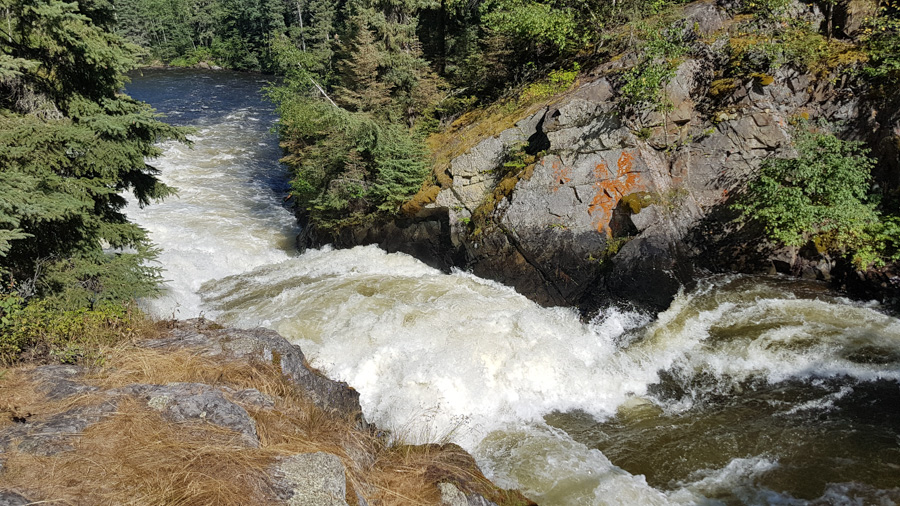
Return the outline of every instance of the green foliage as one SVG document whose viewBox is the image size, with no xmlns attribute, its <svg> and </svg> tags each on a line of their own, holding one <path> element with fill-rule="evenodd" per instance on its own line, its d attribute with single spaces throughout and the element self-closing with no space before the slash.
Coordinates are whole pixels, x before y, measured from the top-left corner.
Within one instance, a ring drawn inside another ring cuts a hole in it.
<svg viewBox="0 0 900 506">
<path fill-rule="evenodd" d="M 786 13 L 787 9 L 791 4 L 791 0 L 749 0 L 743 3 L 744 11 L 755 15 L 762 18 L 772 18 L 777 19 L 781 17 Z"/>
<path fill-rule="evenodd" d="M 640 31 L 645 34 L 646 39 L 639 50 L 643 55 L 638 62 L 623 73 L 623 84 L 621 88 L 621 92 L 628 105 L 637 109 L 649 108 L 658 111 L 665 110 L 672 106 L 664 99 L 663 87 L 674 77 L 680 60 L 687 52 L 687 48 L 681 40 L 677 29 L 663 30 L 658 27 L 649 27 L 641 24 Z"/>
<path fill-rule="evenodd" d="M 291 167 L 294 176 L 292 180 L 293 194 L 299 207 L 309 214 L 310 219 L 324 228 L 351 215 L 361 216 L 376 212 L 394 212 L 418 191 L 428 174 L 428 167 L 423 142 L 408 129 L 397 124 L 378 119 L 368 112 L 354 112 L 336 107 L 325 101 L 305 95 L 299 95 L 283 88 L 274 90 L 271 96 L 278 101 L 281 120 L 279 128 L 283 146 L 289 154 L 282 160 Z"/>
<path fill-rule="evenodd" d="M 533 165 L 537 161 L 538 156 L 527 152 L 529 146 L 527 142 L 523 142 L 511 147 L 505 157 L 505 160 L 502 166 L 502 176 L 506 177 L 514 175 L 518 173 L 529 166 Z"/>
<path fill-rule="evenodd" d="M 236 69 L 256 70 L 268 67 L 270 43 L 272 36 L 286 31 L 285 19 L 291 17 L 291 5 L 279 0 L 118 0 L 116 29 L 120 35 L 146 49 L 151 58 L 180 66 L 193 65 L 201 61 L 215 62 Z"/>
<path fill-rule="evenodd" d="M 391 102 L 391 84 L 384 79 L 382 68 L 386 67 L 385 50 L 376 43 L 375 35 L 370 28 L 365 17 L 357 14 L 351 21 L 352 36 L 347 47 L 348 58 L 343 59 L 338 63 L 343 86 L 336 88 L 338 102 L 343 106 L 355 111 L 378 111 Z"/>
<path fill-rule="evenodd" d="M 877 82 L 881 81 L 881 84 L 896 83 L 900 77 L 900 21 L 894 11 L 888 11 L 885 5 L 881 11 L 882 15 L 871 20 L 864 31 L 864 46 L 870 59 L 870 64 L 864 68 L 864 73 Z"/>
<path fill-rule="evenodd" d="M 553 51 L 561 52 L 573 46 L 577 46 L 580 41 L 574 12 L 570 9 L 555 7 L 548 3 L 529 0 L 493 0 L 482 5 L 482 21 L 486 27 L 506 35 L 516 40 L 524 41 L 532 45 L 542 45 Z"/>
<path fill-rule="evenodd" d="M 124 81 L 123 72 L 133 67 L 137 49 L 102 28 L 112 24 L 112 12 L 100 8 L 81 13 L 77 4 L 51 0 L 0 0 L 10 32 L 0 38 L 2 69 L 0 83 L 0 273 L 14 281 L 23 296 L 63 297 L 80 306 L 149 293 L 158 277 L 156 269 L 145 268 L 141 262 L 154 257 L 144 230 L 128 221 L 123 211 L 127 202 L 122 193 L 131 192 L 141 207 L 173 193 L 157 179 L 157 171 L 144 161 L 160 154 L 154 142 L 171 138 L 185 140 L 184 132 L 158 121 L 150 107 L 119 93 Z M 93 295 L 69 296 L 84 288 Z"/>
<path fill-rule="evenodd" d="M 292 170 L 293 195 L 298 206 L 314 225 L 324 228 L 334 227 L 348 218 L 358 221 L 380 213 L 394 213 L 420 189 L 429 172 L 422 133 L 435 125 L 434 112 L 438 111 L 443 85 L 423 58 L 416 34 L 416 11 L 423 6 L 416 2 L 381 4 L 361 0 L 344 5 L 342 23 L 334 28 L 341 33 L 342 44 L 332 53 L 305 51 L 285 36 L 275 40 L 272 52 L 274 64 L 287 75 L 284 83 L 270 90 L 269 95 L 277 103 L 280 116 L 279 132 L 286 155 L 283 160 Z M 330 53 L 331 61 L 322 60 Z"/>
<path fill-rule="evenodd" d="M 0 293 L 0 364 L 8 364 L 14 360 L 22 350 L 25 345 L 25 339 L 20 332 L 15 331 L 20 320 L 25 302 L 23 298 L 17 295 Z"/>
<path fill-rule="evenodd" d="M 869 225 L 864 231 L 857 242 L 852 260 L 857 267 L 864 268 L 873 265 L 877 267 L 883 266 L 887 262 L 895 262 L 900 261 L 900 216 L 884 216 L 880 220 Z"/>
<path fill-rule="evenodd" d="M 216 57 L 213 53 L 212 49 L 204 47 L 200 47 L 188 51 L 184 54 L 174 58 L 168 63 L 174 67 L 192 67 L 202 62 L 213 63 L 217 63 Z"/>
<path fill-rule="evenodd" d="M 874 203 L 868 196 L 870 175 L 874 162 L 859 143 L 840 140 L 829 134 L 799 131 L 795 142 L 799 157 L 790 159 L 782 158 L 769 160 L 763 164 L 757 178 L 750 182 L 746 192 L 734 207 L 740 213 L 740 221 L 755 221 L 761 224 L 768 239 L 790 246 L 799 246 L 816 237 L 826 250 L 843 251 L 857 247 L 867 230 L 879 221 Z"/>
<path fill-rule="evenodd" d="M 109 304 L 93 309 L 86 308 L 62 310 L 45 301 L 33 301 L 29 303 L 15 294 L 0 293 L 0 364 L 9 365 L 14 363 L 27 353 L 32 359 L 51 360 L 63 363 L 77 363 L 90 362 L 99 359 L 98 350 L 99 346 L 111 346 L 133 338 L 137 328 L 147 323 L 146 317 L 131 305 Z"/>
<path fill-rule="evenodd" d="M 542 80 L 529 85 L 524 89 L 519 98 L 520 102 L 526 103 L 550 97 L 568 90 L 574 83 L 578 75 L 580 68 L 579 64 L 575 61 L 572 65 L 570 70 L 561 69 L 557 69 L 550 72 L 546 80 Z"/>
<path fill-rule="evenodd" d="M 405 128 L 395 125 L 391 125 L 383 130 L 378 142 L 372 152 L 375 166 L 375 171 L 371 194 L 374 202 L 380 211 L 395 212 L 421 188 L 422 184 L 429 172 L 429 168 L 426 162 L 426 152 L 422 141 L 413 137 Z"/>
<path fill-rule="evenodd" d="M 789 65 L 815 74 L 826 75 L 834 71 L 847 70 L 867 59 L 866 55 L 852 44 L 844 41 L 829 39 L 812 29 L 806 22 L 791 21 L 773 28 L 757 28 L 747 27 L 748 31 L 731 38 L 728 46 L 730 57 L 728 70 L 730 75 L 747 77 L 755 73 L 773 73 L 782 66 Z"/>
</svg>

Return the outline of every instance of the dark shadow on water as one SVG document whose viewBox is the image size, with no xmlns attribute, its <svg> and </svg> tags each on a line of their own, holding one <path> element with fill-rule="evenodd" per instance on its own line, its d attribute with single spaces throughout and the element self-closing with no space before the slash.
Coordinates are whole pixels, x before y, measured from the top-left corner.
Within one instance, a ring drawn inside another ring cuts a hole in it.
<svg viewBox="0 0 900 506">
<path fill-rule="evenodd" d="M 272 192 L 272 198 L 280 201 L 290 190 L 287 169 L 273 170 L 282 155 L 277 136 L 270 131 L 278 119 L 273 104 L 264 98 L 264 88 L 277 81 L 276 77 L 262 74 L 221 70 L 177 69 L 146 69 L 135 71 L 129 74 L 131 82 L 126 85 L 125 92 L 136 99 L 147 103 L 164 116 L 162 120 L 173 125 L 203 128 L 227 121 L 231 114 L 244 114 L 242 127 L 261 137 L 266 146 L 253 146 L 253 158 L 244 161 L 251 186 L 265 188 Z"/>
</svg>

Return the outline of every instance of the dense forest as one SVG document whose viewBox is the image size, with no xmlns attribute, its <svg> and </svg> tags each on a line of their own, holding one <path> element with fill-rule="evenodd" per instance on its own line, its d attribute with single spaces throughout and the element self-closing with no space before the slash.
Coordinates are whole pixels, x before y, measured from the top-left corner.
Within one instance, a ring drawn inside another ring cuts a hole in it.
<svg viewBox="0 0 900 506">
<path fill-rule="evenodd" d="M 332 229 L 399 211 L 404 203 L 436 177 L 423 139 L 466 112 L 501 100 L 507 108 L 520 107 L 568 89 L 581 69 L 634 52 L 643 56 L 619 74 L 623 115 L 635 116 L 668 108 L 661 92 L 680 62 L 691 56 L 695 40 L 679 26 L 679 0 L 627 0 L 622 2 L 506 0 L 469 1 L 351 1 L 123 0 L 119 2 L 117 32 L 148 49 L 148 60 L 190 65 L 203 61 L 232 68 L 264 70 L 287 77 L 270 95 L 279 104 L 286 162 L 294 172 L 294 195 L 302 212 L 319 227 Z M 834 72 L 869 84 L 874 94 L 889 89 L 897 75 L 898 12 L 891 3 L 872 4 L 860 28 L 851 33 L 832 22 L 836 12 L 847 6 L 830 0 L 818 6 L 828 21 L 818 30 L 796 15 L 794 3 L 786 0 L 733 2 L 726 7 L 746 17 L 747 37 L 728 47 L 732 60 L 717 84 L 770 74 L 783 65 L 823 75 Z M 867 245 L 889 241 L 894 224 L 876 225 L 875 196 L 868 193 L 869 177 L 857 178 L 852 198 L 868 211 L 843 220 L 832 215 L 840 196 L 783 195 L 788 209 L 805 200 L 810 216 L 803 228 L 847 229 L 828 239 L 838 247 L 863 251 L 863 263 L 880 259 Z M 773 239 L 784 240 L 778 215 L 767 224 Z M 748 203 L 746 215 L 767 216 Z M 851 145 L 836 147 L 838 153 L 857 153 Z M 524 165 L 524 152 L 510 166 Z M 772 193 L 758 184 L 753 191 Z M 859 167 L 850 155 L 848 167 Z"/>
<path fill-rule="evenodd" d="M 152 293 L 160 278 L 150 262 L 154 253 L 144 231 L 128 222 L 122 211 L 129 191 L 141 206 L 171 194 L 147 162 L 159 153 L 154 143 L 166 139 L 186 140 L 185 132 L 158 121 L 148 107 L 121 94 L 125 72 L 144 64 L 217 65 L 234 69 L 263 71 L 283 77 L 269 92 L 281 115 L 279 130 L 292 176 L 292 195 L 301 217 L 321 230 L 401 215 L 437 194 L 442 175 L 425 139 L 469 112 L 520 109 L 569 89 L 583 69 L 630 55 L 613 76 L 620 91 L 621 116 L 632 117 L 669 110 L 661 90 L 696 47 L 697 33 L 680 25 L 681 0 L 493 0 L 471 1 L 445 0 L 115 0 L 2 0 L 0 30 L 0 165 L 0 273 L 3 277 L 2 324 L 13 329 L 31 307 L 88 312 L 111 306 L 120 313 L 130 300 Z M 772 160 L 748 188 L 749 199 L 736 205 L 742 220 L 758 220 L 771 241 L 797 245 L 812 238 L 863 266 L 896 260 L 898 247 L 894 189 L 871 179 L 876 162 L 862 145 L 835 139 L 825 129 L 814 136 L 800 136 L 799 161 Z M 870 95 L 888 100 L 900 77 L 900 10 L 891 2 L 872 3 L 852 33 L 831 21 L 846 3 L 824 0 L 817 5 L 827 22 L 817 29 L 792 13 L 796 3 L 786 0 L 727 1 L 725 7 L 741 16 L 744 35 L 724 46 L 729 64 L 718 73 L 709 94 L 727 93 L 740 78 L 764 81 L 782 65 L 849 80 Z M 504 170 L 517 171 L 534 162 L 537 153 L 511 152 Z M 24 346 L 24 330 L 0 352 L 12 357 Z"/>
<path fill-rule="evenodd" d="M 157 179 L 157 171 L 144 161 L 160 154 L 155 142 L 166 139 L 185 140 L 185 132 L 159 121 L 148 106 L 121 94 L 125 72 L 135 67 L 140 49 L 114 36 L 115 8 L 106 2 L 11 1 L 0 4 L 4 18 L 0 32 L 0 245 L 0 274 L 4 280 L 0 302 L 0 361 L 30 347 L 43 331 L 56 326 L 63 346 L 86 325 L 113 319 L 125 321 L 129 301 L 154 293 L 161 278 L 151 261 L 155 254 L 144 230 L 129 222 L 123 211 L 127 201 L 123 193 L 130 192 L 138 205 L 145 205 L 174 193 Z M 75 315 L 92 314 L 80 326 L 72 324 Z"/>
</svg>

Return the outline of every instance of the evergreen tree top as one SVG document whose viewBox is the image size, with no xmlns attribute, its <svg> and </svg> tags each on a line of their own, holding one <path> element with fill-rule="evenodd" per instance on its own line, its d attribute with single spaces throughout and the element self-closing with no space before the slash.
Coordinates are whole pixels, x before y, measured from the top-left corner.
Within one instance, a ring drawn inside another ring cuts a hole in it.
<svg viewBox="0 0 900 506">
<path fill-rule="evenodd" d="M 91 287 L 94 298 L 103 292 L 103 266 L 131 264 L 135 282 L 127 296 L 140 295 L 152 286 L 154 273 L 141 266 L 116 248 L 149 253 L 146 231 L 128 221 L 123 211 L 127 201 L 122 192 L 131 192 L 140 206 L 174 193 L 157 179 L 158 172 L 144 161 L 161 153 L 154 143 L 168 138 L 186 141 L 185 132 L 161 122 L 151 108 L 121 93 L 126 71 L 135 67 L 137 49 L 105 29 L 113 24 L 112 4 L 103 0 L 68 2 L 57 0 L 0 0 L 0 74 L 0 272 L 19 285 L 30 284 L 36 293 L 49 294 L 70 289 L 53 281 L 53 272 L 66 274 L 74 283 Z M 106 286 L 121 286 L 109 279 Z"/>
</svg>

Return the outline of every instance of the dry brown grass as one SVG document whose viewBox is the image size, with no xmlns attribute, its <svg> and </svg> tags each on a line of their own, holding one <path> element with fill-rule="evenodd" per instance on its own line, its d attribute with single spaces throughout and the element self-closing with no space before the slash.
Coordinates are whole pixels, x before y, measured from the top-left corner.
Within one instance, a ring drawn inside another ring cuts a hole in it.
<svg viewBox="0 0 900 506">
<path fill-rule="evenodd" d="M 377 496 L 379 504 L 400 506 L 409 505 L 430 505 L 440 503 L 440 494 L 436 485 L 442 482 L 453 482 L 462 492 L 479 494 L 499 505 L 518 506 L 526 506 L 535 504 L 516 491 L 506 491 L 498 489 L 482 474 L 472 456 L 456 444 L 428 444 L 424 445 L 396 445 L 380 453 L 369 479 L 379 492 Z"/>
<path fill-rule="evenodd" d="M 439 503 L 438 481 L 454 481 L 467 491 L 481 491 L 471 483 L 482 483 L 484 490 L 494 490 L 467 455 L 468 462 L 457 457 L 463 451 L 453 446 L 391 446 L 374 432 L 360 426 L 357 420 L 343 418 L 314 406 L 273 364 L 231 360 L 221 357 L 207 357 L 186 349 L 171 350 L 149 349 L 130 344 L 103 351 L 105 366 L 91 370 L 83 380 L 104 390 L 139 383 L 199 382 L 236 389 L 254 388 L 271 397 L 275 404 L 272 410 L 243 404 L 256 423 L 261 447 L 253 449 L 242 444 L 240 434 L 202 421 L 173 423 L 135 398 L 121 396 L 115 412 L 87 429 L 74 442 L 76 450 L 46 457 L 11 451 L 4 454 L 4 470 L 0 475 L 0 489 L 11 489 L 48 504 L 207 505 L 272 504 L 275 500 L 267 471 L 281 456 L 320 451 L 337 455 L 346 467 L 348 504 L 355 505 L 357 493 L 366 498 L 371 506 L 434 504 Z M 0 382 L 0 430 L 16 422 L 13 418 L 27 415 L 30 422 L 77 406 L 100 403 L 104 393 L 75 396 L 58 401 L 45 401 L 38 381 L 28 376 L 29 366 L 10 371 Z"/>
<path fill-rule="evenodd" d="M 42 385 L 41 381 L 31 378 L 28 373 L 34 367 L 30 366 L 24 366 L 7 372 L 0 381 L 0 430 L 14 424 L 28 421 L 39 416 L 63 412 L 76 407 L 94 404 L 98 404 L 104 395 L 99 393 L 87 393 L 54 400 L 47 398 L 42 390 Z"/>
<path fill-rule="evenodd" d="M 77 442 L 75 450 L 48 457 L 41 457 L 10 451 L 5 465 L 8 469 L 0 480 L 0 488 L 6 487 L 58 504 L 186 505 L 199 504 L 219 505 L 264 504 L 268 502 L 264 471 L 274 460 L 272 453 L 242 446 L 235 432 L 209 424 L 175 424 L 165 421 L 160 414 L 140 404 L 135 400 L 126 398 L 121 401 L 115 414 L 105 420 L 86 429 Z"/>
<path fill-rule="evenodd" d="M 136 383 L 164 384 L 176 382 L 199 382 L 214 385 L 226 385 L 238 389 L 255 388 L 268 395 L 279 396 L 286 395 L 294 389 L 293 385 L 282 376 L 279 368 L 269 363 L 230 360 L 223 357 L 205 356 L 197 351 L 185 348 L 171 350 L 146 348 L 132 345 L 120 347 L 107 353 L 107 360 L 103 368 L 94 369 L 88 377 L 90 383 L 105 389 L 116 388 Z"/>
</svg>

